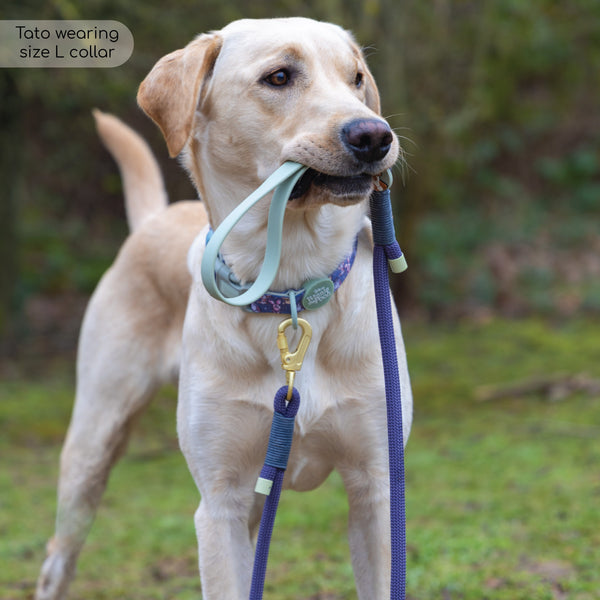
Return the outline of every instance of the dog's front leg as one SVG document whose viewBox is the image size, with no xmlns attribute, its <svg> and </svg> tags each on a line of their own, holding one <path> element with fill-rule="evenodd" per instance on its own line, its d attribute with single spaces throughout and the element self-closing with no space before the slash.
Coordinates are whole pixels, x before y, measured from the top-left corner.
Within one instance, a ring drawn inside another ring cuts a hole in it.
<svg viewBox="0 0 600 600">
<path fill-rule="evenodd" d="M 387 600 L 390 596 L 391 561 L 390 538 L 389 468 L 388 461 L 386 414 L 384 403 L 375 403 L 371 397 L 367 403 L 349 403 L 337 414 L 340 434 L 340 459 L 335 466 L 342 476 L 347 493 L 349 504 L 349 516 L 348 529 L 350 550 L 359 600 Z"/>
<path fill-rule="evenodd" d="M 179 400 L 178 427 L 181 447 L 202 498 L 195 516 L 195 523 L 198 541 L 200 575 L 204 600 L 247 600 L 250 589 L 254 549 L 253 536 L 260 513 L 258 505 L 262 500 L 253 490 L 261 467 L 268 438 L 269 412 L 250 403 L 223 399 L 214 402 L 194 400 L 194 396 L 182 393 Z M 182 381 L 186 381 L 184 371 Z"/>
<path fill-rule="evenodd" d="M 230 465 L 224 465 L 221 473 L 214 471 L 212 485 L 203 478 L 197 481 L 199 489 L 203 492 L 200 504 L 195 514 L 195 523 L 198 545 L 198 556 L 203 596 L 204 600 L 245 600 L 249 597 L 254 550 L 253 539 L 256 526 L 256 517 L 260 512 L 255 505 L 259 500 L 253 489 L 259 471 L 259 467 L 251 467 L 244 473 L 235 473 L 235 469 Z"/>
<path fill-rule="evenodd" d="M 349 503 L 349 521 L 348 526 L 349 542 L 358 596 L 360 600 L 385 600 L 390 597 L 390 575 L 391 563 L 390 540 L 389 487 L 387 470 L 343 469 L 341 473 L 347 490 Z"/>
<path fill-rule="evenodd" d="M 221 497 L 213 500 L 203 499 L 195 515 L 195 521 L 198 543 L 200 573 L 204 600 L 221 600 L 225 599 L 238 600 L 247 599 L 249 596 L 253 557 L 253 547 L 247 511 L 233 505 Z M 215 501 L 222 506 L 214 506 Z M 223 501 L 229 505 L 223 507 Z"/>
</svg>

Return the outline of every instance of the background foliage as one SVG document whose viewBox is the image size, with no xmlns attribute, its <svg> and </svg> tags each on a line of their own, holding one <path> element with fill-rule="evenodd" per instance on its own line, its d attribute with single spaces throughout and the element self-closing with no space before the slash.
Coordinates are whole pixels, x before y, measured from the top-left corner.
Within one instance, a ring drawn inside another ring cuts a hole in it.
<svg viewBox="0 0 600 600">
<path fill-rule="evenodd" d="M 159 132 L 134 104 L 137 85 L 160 56 L 187 43 L 196 33 L 219 27 L 236 18 L 299 15 L 334 21 L 352 30 L 365 48 L 382 93 L 384 114 L 402 137 L 408 164 L 403 173 L 404 185 L 396 185 L 397 224 L 411 268 L 396 290 L 400 306 L 434 317 L 541 311 L 564 314 L 600 309 L 600 267 L 597 222 L 600 211 L 600 5 L 596 1 L 442 0 L 393 2 L 389 0 L 240 2 L 178 0 L 167 9 L 159 2 L 90 0 L 84 4 L 61 0 L 42 2 L 4 1 L 1 18 L 69 18 L 116 19 L 126 24 L 134 33 L 135 49 L 130 61 L 117 69 L 3 69 L 0 73 L 1 166 L 5 191 L 0 226 L 2 329 L 8 350 L 38 326 L 50 334 L 75 329 L 58 325 L 64 312 L 80 317 L 82 302 L 112 259 L 126 231 L 119 180 L 113 163 L 97 141 L 89 111 L 95 106 L 119 115 L 149 139 L 162 163 L 172 200 L 193 196 L 194 191 L 175 161 L 169 161 Z"/>
</svg>

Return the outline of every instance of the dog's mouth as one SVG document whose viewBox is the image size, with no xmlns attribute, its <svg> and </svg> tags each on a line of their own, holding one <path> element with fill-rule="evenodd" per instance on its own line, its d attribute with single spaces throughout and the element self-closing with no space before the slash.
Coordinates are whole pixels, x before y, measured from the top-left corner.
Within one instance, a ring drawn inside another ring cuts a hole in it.
<svg viewBox="0 0 600 600">
<path fill-rule="evenodd" d="M 304 196 L 314 187 L 332 196 L 337 200 L 355 201 L 366 196 L 371 192 L 372 186 L 373 176 L 369 174 L 365 173 L 353 176 L 338 176 L 325 174 L 309 168 L 299 180 L 294 187 L 290 195 L 289 200 L 293 200 L 298 199 Z"/>
</svg>

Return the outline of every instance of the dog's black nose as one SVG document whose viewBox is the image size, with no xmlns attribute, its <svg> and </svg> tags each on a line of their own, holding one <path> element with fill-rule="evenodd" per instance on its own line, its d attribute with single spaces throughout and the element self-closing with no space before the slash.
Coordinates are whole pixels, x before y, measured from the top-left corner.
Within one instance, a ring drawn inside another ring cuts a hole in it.
<svg viewBox="0 0 600 600">
<path fill-rule="evenodd" d="M 346 146 L 359 160 L 370 163 L 383 159 L 390 149 L 393 140 L 393 136 L 390 128 L 384 121 L 377 119 L 356 119 L 344 125 L 341 132 L 342 141 Z"/>
</svg>

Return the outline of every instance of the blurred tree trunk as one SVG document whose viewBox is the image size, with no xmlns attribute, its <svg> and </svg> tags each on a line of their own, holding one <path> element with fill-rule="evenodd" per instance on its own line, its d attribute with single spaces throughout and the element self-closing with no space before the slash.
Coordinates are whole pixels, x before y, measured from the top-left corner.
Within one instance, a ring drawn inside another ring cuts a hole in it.
<svg viewBox="0 0 600 600">
<path fill-rule="evenodd" d="M 16 229 L 16 216 L 17 194 L 23 143 L 21 125 L 21 106 L 14 77 L 10 70 L 5 69 L 0 72 L 0 129 L 2 136 L 0 143 L 0 181 L 2 181 L 3 195 L 0 205 L 0 336 L 4 337 L 9 330 L 8 325 L 14 309 L 18 264 L 18 241 Z"/>
<path fill-rule="evenodd" d="M 377 44 L 377 80 L 381 95 L 383 116 L 387 118 L 393 126 L 397 123 L 401 123 L 398 133 L 403 149 L 406 154 L 402 165 L 402 177 L 395 171 L 395 183 L 392 189 L 392 197 L 398 241 L 407 258 L 409 268 L 403 275 L 392 277 L 390 281 L 399 310 L 406 310 L 414 305 L 414 280 L 413 276 L 415 264 L 411 251 L 414 245 L 417 224 L 420 217 L 420 210 L 418 173 L 411 172 L 411 157 L 418 149 L 418 140 L 414 140 L 414 130 L 411 126 L 408 86 L 412 83 L 408 82 L 406 58 L 409 51 L 409 12 L 403 3 L 392 0 L 380 0 L 377 17 L 374 21 L 375 29 L 372 33 L 372 38 Z M 402 135 L 409 139 L 403 141 Z"/>
</svg>

